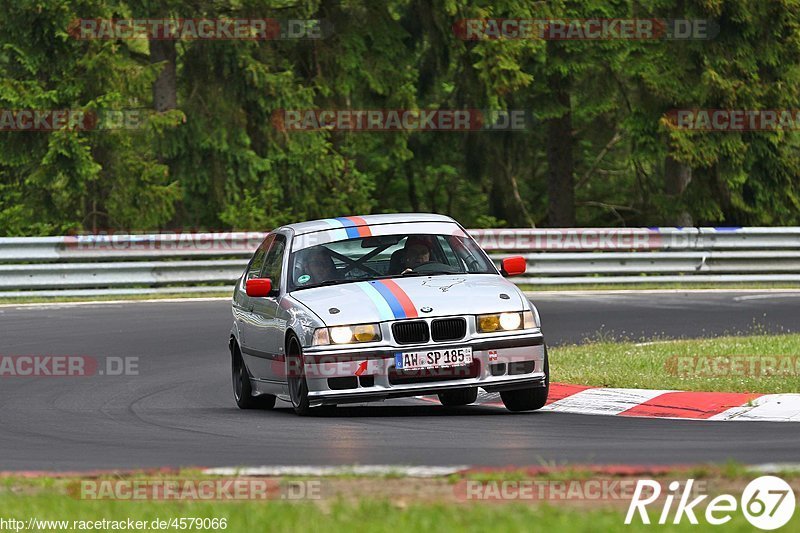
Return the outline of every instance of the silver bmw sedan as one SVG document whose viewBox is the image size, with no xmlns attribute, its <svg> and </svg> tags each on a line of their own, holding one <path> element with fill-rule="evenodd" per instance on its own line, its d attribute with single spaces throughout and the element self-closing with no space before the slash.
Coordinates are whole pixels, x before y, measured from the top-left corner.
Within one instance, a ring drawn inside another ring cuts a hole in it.
<svg viewBox="0 0 800 533">
<path fill-rule="evenodd" d="M 233 323 L 230 335 L 234 397 L 240 409 L 273 408 L 277 398 L 291 403 L 297 415 L 312 414 L 317 407 L 401 397 L 436 395 L 443 406 L 461 406 L 476 402 L 478 389 L 499 393 L 505 406 L 513 412 L 543 408 L 548 398 L 549 376 L 547 352 L 536 308 L 507 277 L 525 273 L 524 257 L 506 257 L 499 270 L 458 222 L 447 216 L 427 214 L 394 214 L 341 217 L 287 225 L 270 232 L 255 252 L 235 288 L 232 301 Z"/>
</svg>

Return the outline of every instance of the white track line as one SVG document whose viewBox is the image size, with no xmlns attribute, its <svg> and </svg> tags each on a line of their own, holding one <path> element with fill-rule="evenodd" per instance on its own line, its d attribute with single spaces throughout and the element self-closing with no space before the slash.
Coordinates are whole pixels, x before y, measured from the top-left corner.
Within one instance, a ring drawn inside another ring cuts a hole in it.
<svg viewBox="0 0 800 533">
<path fill-rule="evenodd" d="M 245 467 L 227 467 L 211 468 L 202 470 L 203 474 L 225 476 L 277 477 L 284 476 L 310 476 L 323 477 L 327 476 L 352 475 L 381 476 L 393 474 L 419 478 L 432 478 L 452 475 L 471 469 L 471 466 L 417 466 L 379 465 L 363 465 L 358 466 L 323 467 L 319 466 L 267 466 Z M 749 465 L 744 468 L 749 472 L 763 474 L 779 474 L 787 472 L 800 472 L 800 463 L 767 463 L 765 464 Z M 595 465 L 587 465 L 588 470 L 602 471 L 604 467 Z M 558 471 L 561 467 L 555 467 L 553 471 Z M 582 466 L 577 464 L 577 469 Z"/>
<path fill-rule="evenodd" d="M 20 304 L 0 304 L 0 308 L 54 308 L 80 306 L 103 305 L 135 304 L 144 303 L 176 303 L 199 302 L 230 301 L 231 297 L 198 297 L 196 298 L 168 298 L 146 299 L 116 300 L 78 301 L 74 302 L 47 302 Z"/>
<path fill-rule="evenodd" d="M 716 288 L 714 289 L 620 289 L 598 290 L 575 290 L 553 291 L 524 291 L 525 295 L 530 298 L 541 296 L 551 297 L 560 296 L 591 296 L 614 295 L 639 294 L 680 294 L 687 293 L 692 294 L 715 293 L 723 293 L 762 294 L 766 297 L 771 293 L 783 293 L 790 294 L 795 293 L 800 295 L 800 289 L 784 288 L 769 288 L 759 289 L 737 288 Z"/>
<path fill-rule="evenodd" d="M 272 466 L 246 467 L 226 467 L 206 469 L 203 473 L 209 475 L 236 476 L 323 476 L 356 475 L 378 476 L 393 475 L 401 475 L 407 477 L 430 478 L 450 475 L 468 469 L 468 466 L 413 466 L 391 465 L 359 465 L 355 466 Z"/>
<path fill-rule="evenodd" d="M 745 301 L 758 300 L 780 298 L 795 298 L 800 297 L 800 293 L 794 292 L 781 291 L 773 294 L 759 294 L 734 297 L 734 301 Z"/>
</svg>

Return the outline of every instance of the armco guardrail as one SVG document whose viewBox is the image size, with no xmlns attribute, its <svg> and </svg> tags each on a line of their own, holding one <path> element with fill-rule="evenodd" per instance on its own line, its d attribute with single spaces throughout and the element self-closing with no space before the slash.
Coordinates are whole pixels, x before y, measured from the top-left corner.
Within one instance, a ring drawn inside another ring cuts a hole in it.
<svg viewBox="0 0 800 533">
<path fill-rule="evenodd" d="M 496 262 L 510 255 L 524 255 L 528 261 L 527 275 L 513 279 L 517 283 L 535 285 L 605 283 L 740 282 L 800 282 L 800 227 L 777 227 L 773 228 L 602 228 L 469 230 L 471 234 Z M 204 291 L 227 291 L 242 272 L 250 255 L 266 234 L 261 232 L 231 232 L 227 233 L 164 233 L 148 235 L 108 234 L 34 238 L 0 238 L 0 297 Z"/>
</svg>

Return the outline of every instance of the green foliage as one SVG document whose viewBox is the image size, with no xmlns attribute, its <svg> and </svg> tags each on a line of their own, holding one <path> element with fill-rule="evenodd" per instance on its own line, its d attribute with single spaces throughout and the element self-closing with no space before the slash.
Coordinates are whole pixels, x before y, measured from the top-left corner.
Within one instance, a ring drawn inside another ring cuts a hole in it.
<svg viewBox="0 0 800 533">
<path fill-rule="evenodd" d="M 684 213 L 696 224 L 760 225 L 800 224 L 800 137 L 796 131 L 717 133 L 675 130 L 662 118 L 671 109 L 800 109 L 800 15 L 793 0 L 710 0 L 705 2 L 616 0 L 533 2 L 498 1 L 360 0 L 202 0 L 20 0 L 8 3 L 0 17 L 0 110 L 71 109 L 102 113 L 114 109 L 154 109 L 153 87 L 166 62 L 152 63 L 147 40 L 76 40 L 68 31 L 74 19 L 134 17 L 324 19 L 334 30 L 323 40 L 226 41 L 186 40 L 176 42 L 177 110 L 143 113 L 140 127 L 134 129 L 0 132 L 0 235 L 43 235 L 85 230 L 230 229 L 263 229 L 298 220 L 372 212 L 434 211 L 450 214 L 466 225 L 492 227 L 546 224 L 549 143 L 546 121 L 571 114 L 577 224 L 591 226 L 669 224 Z M 711 40 L 627 40 L 550 42 L 536 39 L 461 40 L 452 27 L 460 18 L 707 18 L 718 22 L 720 33 Z M 273 113 L 283 109 L 449 109 L 524 110 L 536 117 L 525 131 L 415 132 L 280 131 L 273 123 Z M 682 194 L 667 193 L 666 158 L 690 169 L 691 179 Z M 552 92 L 554 73 L 569 93 L 569 107 Z"/>
</svg>

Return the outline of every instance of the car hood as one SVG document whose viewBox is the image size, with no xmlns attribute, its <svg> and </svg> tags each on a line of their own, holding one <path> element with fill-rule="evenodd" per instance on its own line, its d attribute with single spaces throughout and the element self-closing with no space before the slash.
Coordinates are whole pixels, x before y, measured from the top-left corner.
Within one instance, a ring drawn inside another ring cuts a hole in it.
<svg viewBox="0 0 800 533">
<path fill-rule="evenodd" d="M 430 317 L 518 311 L 529 309 L 516 287 L 499 275 L 489 274 L 471 274 L 467 275 L 448 275 L 395 278 L 386 280 L 355 282 L 293 291 L 291 296 L 314 312 L 329 326 L 364 323 L 419 317 Z"/>
</svg>

